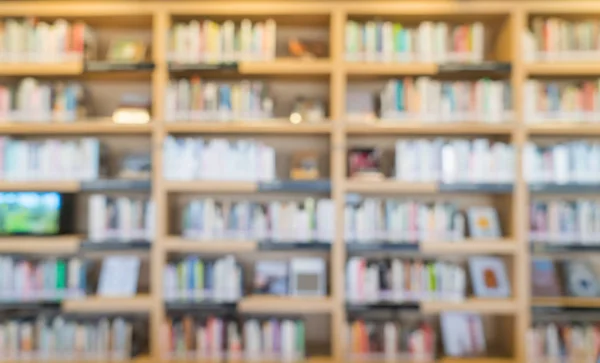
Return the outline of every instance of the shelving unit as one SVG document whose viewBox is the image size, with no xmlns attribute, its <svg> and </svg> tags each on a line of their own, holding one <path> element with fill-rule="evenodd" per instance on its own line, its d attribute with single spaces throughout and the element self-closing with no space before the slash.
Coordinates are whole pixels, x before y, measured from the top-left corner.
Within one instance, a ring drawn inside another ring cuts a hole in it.
<svg viewBox="0 0 600 363">
<path fill-rule="evenodd" d="M 531 76 L 579 76 L 600 75 L 600 63 L 573 63 L 555 64 L 527 63 L 522 56 L 521 37 L 531 13 L 557 14 L 592 14 L 600 17 L 600 2 L 515 0 L 441 1 L 262 1 L 256 0 L 227 2 L 210 0 L 204 1 L 101 1 L 79 2 L 38 0 L 0 3 L 0 17 L 40 16 L 95 19 L 108 25 L 114 17 L 126 22 L 128 18 L 151 17 L 153 69 L 140 77 L 151 77 L 153 123 L 145 125 L 118 125 L 106 120 L 81 120 L 71 123 L 0 123 L 0 135 L 38 136 L 53 135 L 99 135 L 122 136 L 140 135 L 152 139 L 152 197 L 156 206 L 156 236 L 151 249 L 150 294 L 128 299 L 91 298 L 65 301 L 62 308 L 70 312 L 150 312 L 150 357 L 135 358 L 134 362 L 160 362 L 161 328 L 165 315 L 165 304 L 162 293 L 162 272 L 168 253 L 242 254 L 259 251 L 257 240 L 204 243 L 192 243 L 168 231 L 169 193 L 255 194 L 260 192 L 258 183 L 240 182 L 164 181 L 162 144 L 167 135 L 207 134 L 325 137 L 329 140 L 331 196 L 335 203 L 335 236 L 329 252 L 330 297 L 319 299 L 252 297 L 242 299 L 237 306 L 241 312 L 323 314 L 331 317 L 331 357 L 309 357 L 308 362 L 342 362 L 348 349 L 344 340 L 346 315 L 344 270 L 347 252 L 344 236 L 344 206 L 347 193 L 396 196 L 435 195 L 444 190 L 437 183 L 407 183 L 390 180 L 369 182 L 348 180 L 346 176 L 346 150 L 349 138 L 356 136 L 451 135 L 506 137 L 519 149 L 533 136 L 600 136 L 600 124 L 527 124 L 523 117 L 524 81 Z M 479 124 L 475 123 L 431 124 L 415 121 L 401 124 L 353 123 L 345 121 L 345 92 L 350 78 L 364 79 L 438 74 L 438 66 L 434 64 L 349 63 L 344 60 L 343 50 L 345 22 L 350 16 L 379 17 L 447 18 L 455 20 L 506 17 L 506 27 L 501 35 L 502 45 L 497 52 L 498 60 L 510 62 L 511 68 L 508 78 L 512 84 L 515 118 L 511 124 Z M 166 35 L 173 17 L 182 16 L 292 16 L 327 17 L 329 30 L 329 58 L 320 60 L 277 59 L 272 62 L 240 62 L 232 77 L 256 76 L 281 77 L 322 77 L 329 86 L 329 119 L 328 123 L 293 125 L 283 119 L 226 123 L 172 123 L 164 121 L 166 86 L 171 75 L 194 70 L 170 70 L 166 57 Z M 566 307 L 600 307 L 600 300 L 571 298 L 530 298 L 530 249 L 528 240 L 530 191 L 522 175 L 520 154 L 517 161 L 517 178 L 509 193 L 511 237 L 495 241 L 454 243 L 427 240 L 422 243 L 422 253 L 442 255 L 500 255 L 511 258 L 512 298 L 495 300 L 470 298 L 462 302 L 423 302 L 419 308 L 426 314 L 437 314 L 447 311 L 466 311 L 512 318 L 515 323 L 502 325 L 499 334 L 512 339 L 513 358 L 463 359 L 441 358 L 437 363 L 525 363 L 525 334 L 530 325 L 532 306 Z M 0 253 L 62 254 L 76 251 L 84 236 L 63 236 L 50 238 L 0 237 Z M 87 77 L 83 63 L 0 64 L 0 77 Z M 81 191 L 81 183 L 57 181 L 40 182 L 0 181 L 0 191 L 52 191 L 76 193 Z M 126 72 L 111 74 L 110 78 L 128 82 L 131 75 Z"/>
</svg>

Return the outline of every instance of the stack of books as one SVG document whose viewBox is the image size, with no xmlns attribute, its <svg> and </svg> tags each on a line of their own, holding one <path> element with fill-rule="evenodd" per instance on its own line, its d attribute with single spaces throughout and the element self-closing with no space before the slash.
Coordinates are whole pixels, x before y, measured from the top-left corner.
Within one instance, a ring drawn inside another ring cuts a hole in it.
<svg viewBox="0 0 600 363">
<path fill-rule="evenodd" d="M 75 180 L 84 181 L 98 179 L 100 172 L 101 146 L 99 140 L 95 138 L 82 138 L 69 140 L 61 139 L 27 140 L 0 136 L 0 180 L 17 181 L 24 181 Z"/>
<path fill-rule="evenodd" d="M 423 21 L 416 28 L 397 23 L 377 21 L 358 22 L 349 20 L 346 25 L 345 45 L 346 61 L 421 63 L 474 62 L 482 62 L 484 57 L 484 41 L 485 37 L 483 24 L 479 22 L 468 24 L 454 25 L 443 22 L 434 23 L 429 21 Z"/>
<path fill-rule="evenodd" d="M 232 140 L 216 138 L 208 140 L 202 138 L 180 137 L 167 136 L 164 142 L 164 177 L 169 180 L 208 180 L 231 181 L 272 181 L 276 179 L 275 160 L 275 149 L 259 141 L 250 139 Z"/>
<path fill-rule="evenodd" d="M 452 242 L 463 240 L 465 236 L 465 219 L 464 215 L 455 204 L 445 202 L 425 203 L 416 201 L 366 198 L 359 204 L 347 204 L 345 210 L 345 240 L 349 243 L 375 243 L 379 241 L 389 241 L 389 243 L 417 243 L 423 240 L 431 240 Z"/>
<path fill-rule="evenodd" d="M 436 334 L 433 327 L 428 323 L 424 322 L 417 324 L 405 325 L 395 321 L 370 321 L 366 319 L 358 319 L 346 325 L 348 344 L 350 350 L 348 358 L 352 361 L 378 360 L 383 361 L 400 361 L 433 362 L 435 358 L 436 344 Z"/>
<path fill-rule="evenodd" d="M 513 183 L 515 174 L 515 156 L 513 146 L 503 142 L 496 142 L 481 138 L 472 140 L 460 139 L 411 139 L 397 140 L 395 148 L 395 179 L 408 182 L 433 182 L 456 183 Z"/>
<path fill-rule="evenodd" d="M 197 317 L 187 315 L 180 318 L 168 319 L 164 325 L 164 352 L 167 358 L 174 359 L 235 359 L 281 361 L 295 361 L 305 359 L 305 326 L 302 320 L 286 318 L 247 319 L 240 323 L 236 320 L 213 316 Z"/>
<path fill-rule="evenodd" d="M 205 81 L 196 76 L 189 79 L 184 78 L 177 80 L 170 80 L 166 92 L 165 115 L 166 121 L 176 121 L 221 122 L 245 120 L 261 120 L 273 118 L 274 103 L 264 82 L 243 80 L 232 83 Z"/>
<path fill-rule="evenodd" d="M 0 62 L 34 62 L 39 63 L 60 62 L 79 61 L 83 59 L 87 44 L 93 42 L 95 37 L 90 28 L 82 22 L 69 22 L 63 19 L 54 20 L 54 23 L 48 23 L 34 18 L 16 19 L 10 18 L 4 20 L 0 19 Z"/>
<path fill-rule="evenodd" d="M 597 183 L 600 179 L 600 143 L 586 140 L 576 140 L 544 146 L 529 142 L 525 145 L 523 153 L 523 169 L 526 180 L 530 183 L 552 183 L 556 184 L 579 183 Z"/>
<path fill-rule="evenodd" d="M 232 19 L 219 23 L 208 19 L 203 21 L 193 20 L 186 24 L 182 22 L 176 23 L 171 29 L 168 36 L 168 61 L 182 63 L 222 63 L 242 61 L 263 61 L 274 60 L 276 53 L 276 22 L 271 19 L 261 22 L 253 22 L 249 19 L 245 19 L 236 24 Z"/>
<path fill-rule="evenodd" d="M 307 242 L 316 240 L 326 242 L 332 242 L 334 233 L 334 224 L 331 219 L 334 214 L 334 207 L 332 199 L 318 199 L 308 198 L 301 202 L 292 201 L 286 202 L 277 201 L 265 202 L 239 201 L 220 201 L 212 199 L 199 199 L 190 201 L 185 207 L 183 213 L 183 235 L 187 238 L 203 241 L 228 240 L 246 240 L 250 239 L 265 240 L 276 242 Z"/>
<path fill-rule="evenodd" d="M 32 78 L 25 78 L 16 85 L 0 85 L 0 122 L 73 122 L 85 113 L 83 106 L 83 100 L 84 92 L 81 84 L 74 82 L 41 82 Z"/>
<path fill-rule="evenodd" d="M 88 207 L 88 231 L 90 241 L 100 243 L 108 241 L 112 241 L 129 242 L 135 240 L 144 240 L 151 241 L 154 233 L 154 223 L 155 213 L 154 204 L 147 198 L 137 198 L 121 196 L 119 197 L 112 197 L 100 194 L 95 194 L 90 196 Z"/>
<path fill-rule="evenodd" d="M 527 350 L 528 356 L 527 361 L 532 363 L 555 362 L 593 362 L 597 361 L 598 355 L 598 342 L 600 326 L 596 323 L 580 323 L 576 324 L 570 323 L 538 323 L 527 332 Z"/>
<path fill-rule="evenodd" d="M 538 243 L 547 243 L 596 245 L 600 243 L 600 203 L 596 201 L 583 199 L 573 199 L 569 200 L 557 200 L 547 201 L 541 200 L 532 202 L 530 212 L 530 228 L 529 237 L 531 242 Z"/>
<path fill-rule="evenodd" d="M 391 303 L 414 302 L 437 300 L 452 301 L 461 301 L 465 296 L 467 283 L 466 278 L 466 273 L 463 267 L 455 263 L 440 261 L 404 260 L 396 258 L 392 260 L 371 260 L 361 257 L 350 257 L 346 266 L 346 274 L 347 300 L 351 303 Z"/>
<path fill-rule="evenodd" d="M 216 259 L 202 259 L 197 256 L 188 256 L 181 261 L 168 263 L 163 272 L 163 293 L 166 301 L 201 301 L 234 302 L 240 299 L 242 295 L 242 270 L 232 255 Z"/>
<path fill-rule="evenodd" d="M 600 54 L 600 45 L 598 42 L 598 31 L 600 24 L 599 20 L 591 19 L 587 19 L 583 21 L 571 21 L 554 17 L 543 18 L 541 17 L 534 17 L 531 22 L 531 30 L 526 31 L 524 37 L 524 54 L 527 60 L 532 61 L 544 61 L 548 62 L 559 61 L 595 61 Z"/>
<path fill-rule="evenodd" d="M 572 123 L 581 122 L 600 122 L 600 97 L 598 89 L 600 82 L 599 80 L 589 81 L 581 81 L 563 80 L 559 81 L 537 80 L 528 80 L 525 84 L 525 95 L 524 110 L 527 122 L 533 123 L 554 122 L 568 122 Z"/>
<path fill-rule="evenodd" d="M 513 119 L 511 86 L 509 82 L 486 79 L 475 81 L 441 81 L 425 77 L 414 78 L 409 78 L 389 80 L 380 95 L 381 106 L 380 113 L 382 121 L 393 121 L 397 122 L 417 120 L 427 122 L 475 122 L 496 123 L 507 122 Z"/>
<path fill-rule="evenodd" d="M 48 301 L 85 296 L 86 284 L 86 265 L 80 258 L 47 258 L 39 260 L 31 260 L 10 256 L 0 256 L 0 301 L 10 302 L 15 301 Z"/>
<path fill-rule="evenodd" d="M 0 354 L 5 360 L 44 361 L 72 360 L 76 361 L 97 360 L 122 360 L 131 358 L 133 331 L 132 323 L 120 317 L 109 319 L 104 317 L 95 322 L 89 321 L 81 321 L 58 315 L 60 316 L 10 320 L 0 323 Z"/>
</svg>

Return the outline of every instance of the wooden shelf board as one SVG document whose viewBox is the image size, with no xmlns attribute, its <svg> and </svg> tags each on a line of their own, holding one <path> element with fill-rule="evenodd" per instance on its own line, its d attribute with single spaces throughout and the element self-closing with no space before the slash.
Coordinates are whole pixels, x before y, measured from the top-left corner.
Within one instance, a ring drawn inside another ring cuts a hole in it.
<svg viewBox="0 0 600 363">
<path fill-rule="evenodd" d="M 348 134 L 388 134 L 392 133 L 405 134 L 426 134 L 430 135 L 443 134 L 456 134 L 460 135 L 471 134 L 502 135 L 510 135 L 515 127 L 512 123 L 499 124 L 470 122 L 448 123 L 410 122 L 405 122 L 381 121 L 370 123 L 349 123 L 345 126 Z"/>
<path fill-rule="evenodd" d="M 71 235 L 65 235 L 63 236 L 22 236 L 0 237 L 0 253 L 24 253 L 47 254 L 73 253 L 77 251 L 81 240 L 81 236 Z"/>
<path fill-rule="evenodd" d="M 432 193 L 436 192 L 438 188 L 436 183 L 416 182 L 415 183 L 390 180 L 376 181 L 371 181 L 353 180 L 351 179 L 346 182 L 347 190 L 349 192 L 364 193 Z"/>
<path fill-rule="evenodd" d="M 79 299 L 72 299 L 63 301 L 62 305 L 65 312 L 79 312 L 83 313 L 94 312 L 116 312 L 120 313 L 137 312 L 149 312 L 152 307 L 152 300 L 150 295 L 141 294 L 131 298 L 121 298 L 99 297 L 96 296 Z"/>
<path fill-rule="evenodd" d="M 433 75 L 437 73 L 437 65 L 424 63 L 423 64 L 413 63 L 394 63 L 374 62 L 370 63 L 356 62 L 348 62 L 344 64 L 346 71 L 349 75 L 399 75 L 397 76 L 406 75 Z"/>
<path fill-rule="evenodd" d="M 252 121 L 218 122 L 174 122 L 165 124 L 165 130 L 169 133 L 240 133 L 244 134 L 248 133 L 265 134 L 329 134 L 332 129 L 331 123 L 327 122 L 316 124 L 304 124 L 294 125 L 285 119 L 279 120 Z"/>
<path fill-rule="evenodd" d="M 164 181 L 163 185 L 166 191 L 173 192 L 218 192 L 223 193 L 228 192 L 237 193 L 235 192 L 244 193 L 249 193 L 258 191 L 258 184 L 254 182 L 218 181 Z"/>
<path fill-rule="evenodd" d="M 230 253 L 251 252 L 257 250 L 257 242 L 253 241 L 224 240 L 214 241 L 196 241 L 177 236 L 171 236 L 166 238 L 164 245 L 164 247 L 167 252 L 206 253 Z"/>
<path fill-rule="evenodd" d="M 545 123 L 527 125 L 526 128 L 527 132 L 532 135 L 556 135 L 560 136 L 565 135 L 573 136 L 582 135 L 600 135 L 600 123 L 557 122 L 551 122 Z"/>
<path fill-rule="evenodd" d="M 63 134 L 67 135 L 74 134 L 90 135 L 99 134 L 139 134 L 150 133 L 152 130 L 152 124 L 117 124 L 112 122 L 108 119 L 103 120 L 77 121 L 72 123 L 66 122 L 60 122 L 44 123 L 38 122 L 16 123 L 0 123 L 0 134 L 19 135 L 41 135 Z"/>
<path fill-rule="evenodd" d="M 421 308 L 422 312 L 431 314 L 452 311 L 462 312 L 460 311 L 486 314 L 498 314 L 507 315 L 514 314 L 517 310 L 517 305 L 515 299 L 491 299 L 469 298 L 461 302 L 442 302 L 434 301 L 421 303 Z"/>
<path fill-rule="evenodd" d="M 238 65 L 238 69 L 241 74 L 284 75 L 288 75 L 329 74 L 332 69 L 332 62 L 328 59 L 310 59 L 280 58 L 273 61 L 259 62 L 240 62 Z"/>
<path fill-rule="evenodd" d="M 83 62 L 49 63 L 28 63 L 16 62 L 14 63 L 0 63 L 0 76 L 42 76 L 77 75 L 83 73 Z"/>
<path fill-rule="evenodd" d="M 567 297 L 533 297 L 531 305 L 539 307 L 562 307 L 585 308 L 600 308 L 600 298 Z"/>
<path fill-rule="evenodd" d="M 80 183 L 75 181 L 0 181 L 0 191 L 45 191 L 68 192 L 75 192 L 79 191 L 80 187 Z"/>
<path fill-rule="evenodd" d="M 460 242 L 445 242 L 425 241 L 420 244 L 420 248 L 423 253 L 448 254 L 474 255 L 493 254 L 511 255 L 517 253 L 517 244 L 515 241 L 507 239 L 500 239 L 496 240 L 468 240 Z"/>
<path fill-rule="evenodd" d="M 511 358 L 504 358 L 482 357 L 462 358 L 446 357 L 442 357 L 435 362 L 440 363 L 516 363 L 515 359 Z"/>
<path fill-rule="evenodd" d="M 525 70 L 527 74 L 533 76 L 537 75 L 562 76 L 593 75 L 600 75 L 600 63 L 591 61 L 589 62 L 542 62 L 525 64 Z"/>
<path fill-rule="evenodd" d="M 238 311 L 248 313 L 326 313 L 330 312 L 333 306 L 331 299 L 326 297 L 293 297 L 275 296 L 259 295 L 243 298 L 238 304 Z"/>
</svg>

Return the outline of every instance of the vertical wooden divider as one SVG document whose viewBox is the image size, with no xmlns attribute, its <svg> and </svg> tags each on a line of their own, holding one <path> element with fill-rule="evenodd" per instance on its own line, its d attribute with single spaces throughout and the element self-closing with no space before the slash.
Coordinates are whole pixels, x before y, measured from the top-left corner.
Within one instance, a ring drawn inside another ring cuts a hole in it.
<svg viewBox="0 0 600 363">
<path fill-rule="evenodd" d="M 517 301 L 517 309 L 515 327 L 515 353 L 517 362 L 526 363 L 526 333 L 529 327 L 530 321 L 530 263 L 528 233 L 528 208 L 529 204 L 528 197 L 528 188 L 524 176 L 522 164 L 522 152 L 527 139 L 523 107 L 525 72 L 521 41 L 526 25 L 525 13 L 522 7 L 518 6 L 511 13 L 511 43 L 513 56 L 512 63 L 511 83 L 513 91 L 514 108 L 516 124 L 513 129 L 512 140 L 516 154 L 515 162 L 516 176 L 513 193 L 513 225 L 516 242 L 518 246 L 515 256 L 513 276 L 513 288 Z"/>
<path fill-rule="evenodd" d="M 152 148 L 152 196 L 155 208 L 155 236 L 152 248 L 151 263 L 151 285 L 152 307 L 150 319 L 150 344 L 151 356 L 155 359 L 161 358 L 161 344 L 160 340 L 161 328 L 164 318 L 164 305 L 162 299 L 162 273 L 165 262 L 164 248 L 162 244 L 166 235 L 167 215 L 168 217 L 166 194 L 163 184 L 163 172 L 162 168 L 163 158 L 163 150 L 162 146 L 165 135 L 164 124 L 164 102 L 165 98 L 164 91 L 167 86 L 169 76 L 166 59 L 166 36 L 170 22 L 169 15 L 166 10 L 156 10 L 153 16 L 152 56 L 155 66 L 152 76 L 152 96 L 153 102 L 152 113 L 153 117 Z"/>
<path fill-rule="evenodd" d="M 344 273 L 345 257 L 346 253 L 344 235 L 344 222 L 346 164 L 345 160 L 346 150 L 346 138 L 344 122 L 345 107 L 346 77 L 343 61 L 344 32 L 346 19 L 346 14 L 336 6 L 331 13 L 330 26 L 330 55 L 332 63 L 330 78 L 330 95 L 332 130 L 330 142 L 331 164 L 332 196 L 335 206 L 335 215 L 331 217 L 335 220 L 335 236 L 331 252 L 331 275 L 332 295 L 331 324 L 332 328 L 331 337 L 333 359 L 338 362 L 345 360 L 345 328 L 346 314 L 344 301 L 345 279 Z"/>
</svg>

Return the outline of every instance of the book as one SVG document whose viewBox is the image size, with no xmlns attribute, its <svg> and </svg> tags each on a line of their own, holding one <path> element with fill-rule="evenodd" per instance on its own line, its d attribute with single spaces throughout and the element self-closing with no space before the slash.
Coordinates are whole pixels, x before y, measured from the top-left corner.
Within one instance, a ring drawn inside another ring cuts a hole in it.
<svg viewBox="0 0 600 363">
<path fill-rule="evenodd" d="M 581 321 L 583 322 L 572 322 L 550 321 L 548 322 L 536 322 L 529 329 L 526 335 L 527 359 L 532 362 L 555 360 L 591 362 L 597 361 L 598 349 L 597 338 L 598 340 L 599 328 L 597 322 Z"/>
<path fill-rule="evenodd" d="M 561 198 L 557 200 L 533 200 L 530 206 L 530 227 L 529 238 L 532 244 L 570 246 L 593 246 L 597 244 L 600 233 L 600 210 L 595 200 L 575 198 Z"/>
<path fill-rule="evenodd" d="M 445 312 L 440 315 L 440 320 L 442 335 L 442 340 L 445 354 L 452 357 L 477 357 L 484 356 L 486 351 L 486 340 L 482 320 L 480 315 L 468 313 L 450 312 Z"/>
<path fill-rule="evenodd" d="M 239 300 L 243 294 L 243 270 L 232 255 L 214 259 L 208 259 L 195 256 L 188 256 L 180 260 L 167 263 L 163 271 L 163 291 L 166 301 L 186 301 L 233 302 Z"/>
<path fill-rule="evenodd" d="M 7 137 L 0 137 L 0 153 L 1 157 L 0 168 L 0 180 L 13 181 L 86 181 L 98 179 L 100 174 L 100 161 L 103 150 L 98 139 L 87 137 L 72 140 L 56 139 L 51 139 L 32 140 Z"/>
<path fill-rule="evenodd" d="M 210 19 L 202 20 L 194 19 L 188 22 L 177 22 L 173 24 L 168 33 L 167 59 L 171 62 L 182 63 L 223 63 L 245 61 L 270 61 L 275 59 L 276 53 L 276 35 L 277 27 L 276 22 L 272 19 L 254 22 L 248 19 L 244 19 L 240 21 L 227 20 L 219 22 Z"/>
<path fill-rule="evenodd" d="M 566 291 L 569 296 L 580 297 L 595 297 L 600 296 L 600 286 L 595 272 L 591 264 L 586 261 L 573 261 L 564 261 L 564 278 L 566 286 Z"/>
<path fill-rule="evenodd" d="M 101 194 L 94 194 L 89 197 L 88 212 L 88 229 L 90 242 L 99 243 L 115 241 L 126 243 L 140 240 L 149 241 L 153 241 L 154 217 L 154 205 L 152 201 L 147 198 L 136 198 L 121 196 L 116 198 Z"/>
<path fill-rule="evenodd" d="M 195 76 L 189 79 L 183 78 L 170 80 L 165 93 L 165 119 L 169 122 L 218 122 L 251 121 L 259 122 L 274 117 L 274 98 L 270 96 L 268 87 L 264 82 L 243 80 L 236 82 L 223 82 L 207 81 Z"/>
<path fill-rule="evenodd" d="M 479 63 L 483 61 L 485 32 L 483 24 L 479 22 L 467 24 L 450 24 L 443 22 L 422 21 L 418 25 L 412 24 L 403 24 L 399 22 L 379 21 L 358 21 L 351 19 L 346 22 L 345 35 L 345 60 L 351 62 L 383 62 L 414 63 L 438 63 L 461 62 Z"/>
<path fill-rule="evenodd" d="M 202 138 L 179 137 L 167 136 L 163 143 L 164 153 L 164 177 L 169 180 L 211 180 L 234 181 L 250 181 L 261 182 L 274 181 L 276 177 L 275 163 L 276 157 L 274 148 L 259 141 L 249 139 L 232 141 L 225 139 L 217 138 L 206 140 Z"/>
<path fill-rule="evenodd" d="M 33 259 L 11 256 L 0 256 L 0 301 L 7 302 L 37 302 L 60 301 L 67 298 L 76 298 L 86 295 L 86 263 L 78 258 L 51 258 Z"/>
<path fill-rule="evenodd" d="M 481 138 L 472 140 L 460 139 L 446 139 L 442 138 L 430 139 L 416 138 L 418 139 L 400 139 L 396 141 L 395 150 L 395 179 L 400 181 L 413 182 L 425 182 L 462 183 L 476 184 L 483 183 L 505 184 L 514 182 L 515 164 L 515 153 L 512 145 L 501 142 L 495 142 Z"/>
<path fill-rule="evenodd" d="M 289 295 L 289 273 L 288 264 L 284 261 L 257 261 L 255 265 L 254 280 L 253 290 L 254 294 Z"/>
<path fill-rule="evenodd" d="M 445 241 L 450 243 L 463 241 L 468 235 L 466 232 L 465 211 L 455 203 L 448 201 L 427 202 L 407 199 L 388 198 L 384 200 L 377 198 L 364 198 L 358 202 L 347 201 L 344 212 L 345 222 L 344 238 L 348 244 L 415 244 L 428 241 Z"/>
<path fill-rule="evenodd" d="M 532 296 L 561 296 L 561 290 L 556 271 L 554 262 L 548 258 L 533 258 L 532 263 L 531 277 L 532 285 Z"/>
<path fill-rule="evenodd" d="M 143 330 L 147 330 L 147 324 L 138 319 L 126 318 L 120 316 L 106 317 L 94 319 L 69 315 L 43 313 L 37 316 L 26 316 L 18 318 L 7 318 L 0 321 L 0 335 L 3 339 L 0 345 L 0 353 L 13 359 L 25 359 L 58 360 L 66 358 L 82 361 L 97 359 L 118 360 L 130 359 L 140 347 L 139 341 L 143 338 Z"/>
<path fill-rule="evenodd" d="M 380 103 L 379 113 L 381 122 L 424 122 L 436 123 L 459 122 L 497 123 L 512 122 L 514 117 L 512 102 L 512 96 L 510 83 L 506 81 L 485 79 L 474 81 L 441 81 L 426 77 L 396 79 L 388 80 L 379 95 Z"/>
<path fill-rule="evenodd" d="M 211 198 L 191 199 L 183 208 L 181 229 L 184 238 L 201 242 L 205 241 L 234 240 L 247 240 L 252 239 L 264 242 L 283 243 L 306 243 L 317 241 L 324 243 L 332 243 L 334 232 L 334 228 L 328 219 L 333 213 L 333 203 L 331 199 L 321 199 L 307 198 L 302 201 L 288 201 L 278 200 L 266 202 L 243 200 L 234 201 Z"/>
<path fill-rule="evenodd" d="M 547 145 L 539 145 L 531 141 L 526 143 L 523 150 L 523 170 L 524 176 L 527 182 L 533 185 L 538 184 L 550 184 L 563 185 L 571 183 L 580 184 L 592 184 L 600 180 L 600 167 L 597 161 L 600 160 L 600 143 L 586 140 L 574 140 L 572 141 L 558 142 Z"/>
<path fill-rule="evenodd" d="M 600 51 L 597 37 L 599 22 L 593 19 L 577 20 L 566 19 L 555 16 L 547 17 L 535 16 L 530 22 L 531 26 L 527 29 L 523 35 L 523 53 L 526 60 L 532 62 L 549 62 L 592 61 L 596 59 Z"/>
<path fill-rule="evenodd" d="M 431 323 L 427 321 L 415 321 L 376 319 L 370 319 L 366 317 L 358 317 L 347 322 L 346 327 L 347 344 L 348 348 L 347 357 L 348 361 L 361 361 L 374 359 L 405 361 L 434 362 L 436 352 L 436 335 Z"/>
<path fill-rule="evenodd" d="M 204 316 L 185 314 L 186 315 L 169 318 L 163 323 L 162 330 L 167 338 L 162 354 L 166 359 L 182 359 L 192 357 L 196 359 L 203 359 L 216 358 L 234 360 L 244 357 L 251 359 L 282 361 L 295 361 L 304 359 L 306 352 L 305 324 L 303 320 L 295 318 L 275 318 L 271 317 L 235 319 L 230 317 L 211 314 Z"/>
<path fill-rule="evenodd" d="M 79 21 L 71 22 L 64 19 L 57 19 L 51 23 L 34 18 L 5 18 L 0 21 L 0 63 L 59 63 L 81 61 L 95 56 L 97 44 L 96 35 L 92 29 L 84 23 Z"/>
<path fill-rule="evenodd" d="M 113 297 L 131 297 L 135 296 L 137 289 L 139 272 L 141 263 L 140 258 L 133 256 L 127 256 L 110 256 L 103 259 L 97 291 L 98 296 Z"/>
<path fill-rule="evenodd" d="M 504 262 L 501 258 L 495 257 L 473 257 L 469 259 L 469 268 L 473 290 L 476 296 L 488 298 L 506 298 L 511 296 L 511 287 L 508 279 Z"/>
<path fill-rule="evenodd" d="M 444 261 L 430 261 L 417 259 L 413 260 L 396 258 L 390 259 L 369 259 L 362 257 L 354 256 L 349 258 L 346 264 L 346 296 L 349 303 L 359 304 L 380 303 L 395 303 L 429 301 L 433 300 L 460 301 L 464 299 L 466 292 L 466 274 L 462 265 Z"/>
</svg>

